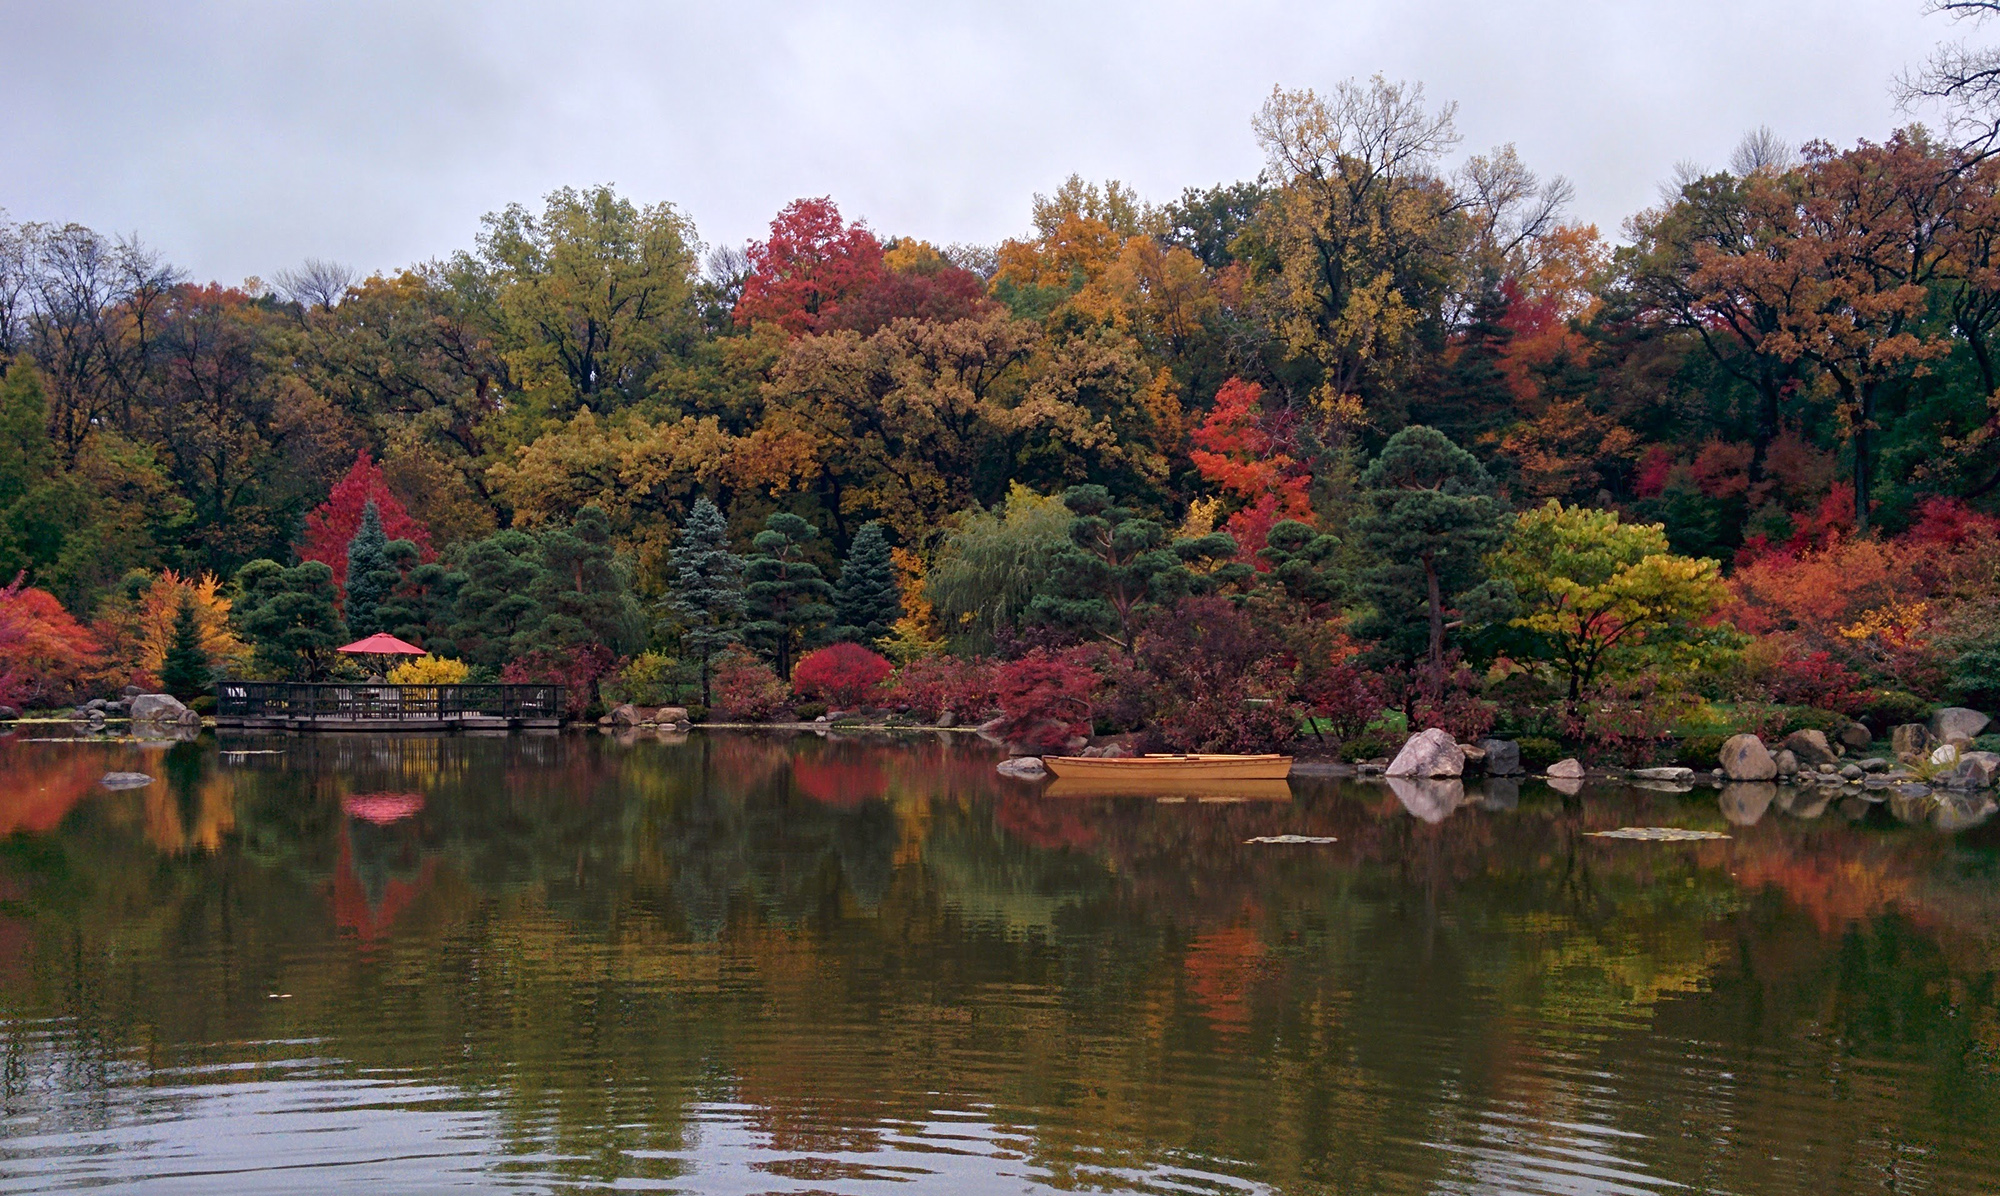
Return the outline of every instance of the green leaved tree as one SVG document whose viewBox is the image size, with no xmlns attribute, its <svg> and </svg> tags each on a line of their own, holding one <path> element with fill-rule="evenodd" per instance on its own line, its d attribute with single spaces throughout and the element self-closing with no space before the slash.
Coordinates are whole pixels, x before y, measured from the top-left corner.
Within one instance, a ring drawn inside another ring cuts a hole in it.
<svg viewBox="0 0 2000 1196">
<path fill-rule="evenodd" d="M 879 522 L 870 521 L 857 531 L 835 586 L 833 602 L 837 620 L 831 638 L 869 644 L 888 635 L 893 624 L 902 617 L 903 610 L 887 539 Z"/>
<path fill-rule="evenodd" d="M 1502 548 L 1490 558 L 1493 575 L 1512 586 L 1520 608 L 1510 626 L 1527 631 L 1541 654 L 1566 676 L 1571 706 L 1603 675 L 1645 667 L 1669 669 L 1692 662 L 1702 647 L 1718 643 L 1718 632 L 1707 624 L 1726 596 L 1717 560 L 1673 555 L 1663 525 L 1622 523 L 1617 512 L 1565 506 L 1555 499 L 1517 516 Z"/>
<path fill-rule="evenodd" d="M 659 605 L 679 628 L 682 653 L 697 666 L 703 705 L 712 705 L 711 670 L 716 657 L 728 646 L 741 640 L 739 625 L 748 607 L 743 581 L 744 561 L 729 548 L 725 518 L 705 495 L 697 500 L 669 557 L 670 592 Z"/>
<path fill-rule="evenodd" d="M 819 567 L 806 558 L 807 546 L 819 533 L 808 521 L 787 512 L 776 512 L 767 519 L 766 528 L 753 539 L 753 554 L 746 560 L 745 575 L 751 618 L 744 628 L 745 636 L 771 656 L 781 677 L 789 679 L 793 662 L 802 649 L 810 645 L 818 632 L 836 613 L 828 601 L 833 592 Z"/>
</svg>

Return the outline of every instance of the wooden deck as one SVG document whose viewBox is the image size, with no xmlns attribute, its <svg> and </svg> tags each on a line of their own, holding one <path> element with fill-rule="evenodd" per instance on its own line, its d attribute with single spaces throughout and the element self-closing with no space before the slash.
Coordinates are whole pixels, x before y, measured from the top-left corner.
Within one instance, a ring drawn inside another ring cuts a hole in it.
<svg viewBox="0 0 2000 1196">
<path fill-rule="evenodd" d="M 551 685 L 467 684 L 443 685 L 342 684 L 224 681 L 217 686 L 216 726 L 234 728 L 332 732 L 503 733 L 519 730 L 557 729 L 562 725 L 563 686 Z"/>
</svg>

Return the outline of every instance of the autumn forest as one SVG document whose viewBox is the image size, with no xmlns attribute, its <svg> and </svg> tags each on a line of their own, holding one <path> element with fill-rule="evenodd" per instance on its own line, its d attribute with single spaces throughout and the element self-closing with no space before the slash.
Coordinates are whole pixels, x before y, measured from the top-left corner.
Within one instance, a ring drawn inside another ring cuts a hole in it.
<svg viewBox="0 0 2000 1196">
<path fill-rule="evenodd" d="M 751 245 L 710 247 L 672 202 L 592 185 L 494 211 L 454 255 L 367 277 L 324 260 L 235 287 L 190 279 L 140 241 L 64 224 L 0 225 L 0 704 L 52 710 L 135 683 L 199 696 L 220 676 L 317 679 L 362 673 L 333 648 L 379 630 L 424 647 L 406 680 L 562 680 L 579 716 L 632 700 L 745 722 L 871 707 L 914 722 L 1005 716 L 1027 740 L 1134 732 L 1161 746 L 1222 751 L 1309 742 L 1358 760 L 1388 753 L 1414 725 L 1518 737 L 1528 757 L 1711 763 L 1721 736 L 1864 721 L 1880 735 L 1941 705 L 2000 702 L 2000 161 L 1914 126 L 1847 146 L 1750 134 L 1725 167 L 1681 172 L 1619 230 L 1576 223 L 1566 181 L 1540 175 L 1509 146 L 1469 153 L 1450 106 L 1380 77 L 1319 92 L 1274 90 L 1248 123 L 1266 161 L 1258 178 L 1152 197 L 1078 176 L 1032 201 L 1032 227 L 997 245 L 936 245 L 878 228 L 824 196 L 789 203 Z"/>
</svg>

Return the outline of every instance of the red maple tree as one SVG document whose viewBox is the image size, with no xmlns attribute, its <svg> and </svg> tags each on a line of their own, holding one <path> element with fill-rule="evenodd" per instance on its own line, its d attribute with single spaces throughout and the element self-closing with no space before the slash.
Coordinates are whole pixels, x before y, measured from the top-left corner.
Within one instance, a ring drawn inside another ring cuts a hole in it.
<svg viewBox="0 0 2000 1196">
<path fill-rule="evenodd" d="M 752 269 L 733 313 L 737 324 L 747 326 L 756 321 L 776 322 L 794 335 L 820 332 L 832 327 L 844 300 L 873 286 L 884 272 L 882 243 L 861 223 L 843 224 L 839 210 L 830 197 L 799 199 L 786 206 L 771 223 L 769 239 L 749 245 L 747 253 Z"/>
<path fill-rule="evenodd" d="M 414 518 L 388 487 L 381 469 L 364 450 L 344 477 L 332 489 L 328 499 L 306 516 L 304 538 L 299 550 L 301 561 L 317 561 L 327 564 L 333 571 L 336 584 L 344 595 L 348 544 L 361 525 L 367 501 L 375 500 L 386 537 L 391 540 L 406 539 L 416 544 L 423 562 L 435 559 L 426 526 Z"/>
<path fill-rule="evenodd" d="M 1295 422 L 1287 412 L 1266 412 L 1261 385 L 1232 376 L 1220 387 L 1211 411 L 1190 436 L 1196 446 L 1189 456 L 1204 478 L 1243 503 L 1224 526 L 1237 540 L 1240 551 L 1252 559 L 1263 548 L 1270 527 L 1283 519 L 1311 523 L 1314 518 L 1308 496 L 1311 480 L 1309 467 L 1295 456 Z"/>
<path fill-rule="evenodd" d="M 75 700 L 89 687 L 102 663 L 99 641 L 46 590 L 25 586 L 25 571 L 0 590 L 0 704 L 29 707 L 52 706 Z"/>
</svg>

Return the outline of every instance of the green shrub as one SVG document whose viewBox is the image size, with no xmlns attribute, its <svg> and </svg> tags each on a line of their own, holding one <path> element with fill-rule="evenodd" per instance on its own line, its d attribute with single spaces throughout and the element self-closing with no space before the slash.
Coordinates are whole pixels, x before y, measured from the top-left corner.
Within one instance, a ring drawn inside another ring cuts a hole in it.
<svg viewBox="0 0 2000 1196">
<path fill-rule="evenodd" d="M 802 721 L 811 721 L 827 713 L 828 709 L 826 704 L 818 702 L 805 702 L 796 704 L 793 708 L 797 718 Z"/>
<path fill-rule="evenodd" d="M 709 715 L 709 708 L 698 704 L 693 704 L 686 707 L 691 722 L 698 723 L 705 721 Z"/>
<path fill-rule="evenodd" d="M 1339 745 L 1339 757 L 1344 761 L 1357 762 L 1384 757 L 1392 757 L 1400 750 L 1407 738 L 1403 732 L 1384 728 L 1370 728 L 1348 738 Z"/>
<path fill-rule="evenodd" d="M 1701 733 L 1682 736 L 1676 745 L 1676 760 L 1680 765 L 1706 770 L 1715 768 L 1719 762 L 1722 745 L 1729 736 L 1715 733 Z"/>
<path fill-rule="evenodd" d="M 1540 772 L 1568 755 L 1561 743 L 1554 739 L 1540 736 L 1530 736 L 1517 740 L 1523 765 L 1531 771 Z"/>
<path fill-rule="evenodd" d="M 1879 735 L 1885 735 L 1893 726 L 1927 721 L 1934 708 L 1934 703 L 1907 692 L 1893 689 L 1871 689 L 1863 693 L 1857 709 L 1857 716 L 1867 723 Z"/>
<path fill-rule="evenodd" d="M 214 713 L 217 703 L 215 695 L 206 693 L 195 696 L 188 704 L 190 709 L 199 714 L 209 715 Z"/>
<path fill-rule="evenodd" d="M 1787 734 L 1802 730 L 1817 730 L 1831 735 L 1850 724 L 1854 719 L 1839 712 L 1808 707 L 1785 707 L 1781 733 Z"/>
</svg>

